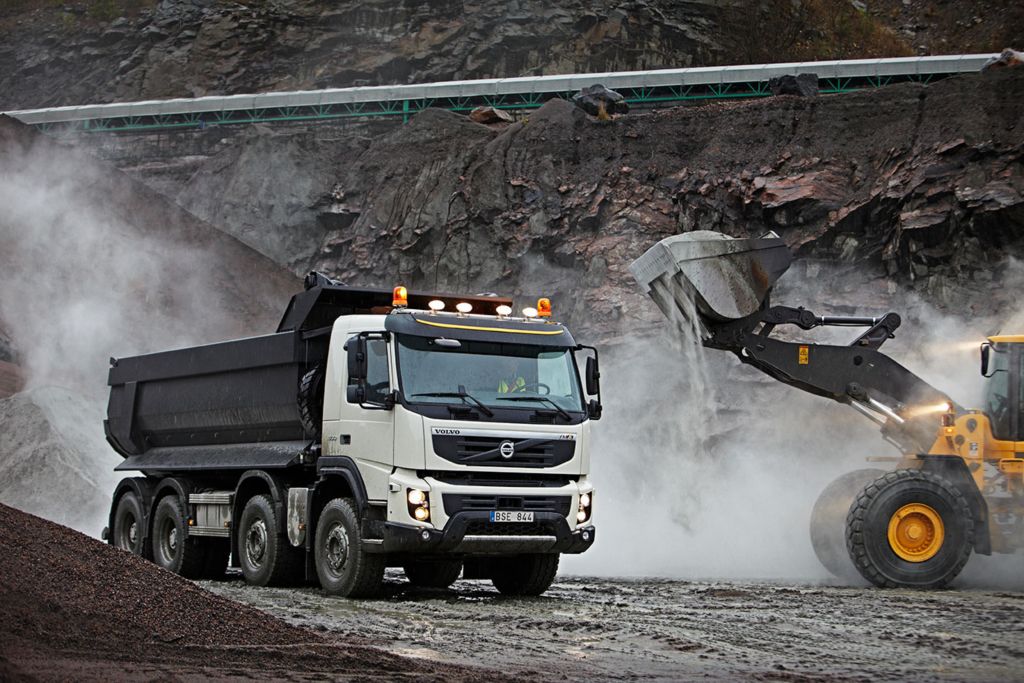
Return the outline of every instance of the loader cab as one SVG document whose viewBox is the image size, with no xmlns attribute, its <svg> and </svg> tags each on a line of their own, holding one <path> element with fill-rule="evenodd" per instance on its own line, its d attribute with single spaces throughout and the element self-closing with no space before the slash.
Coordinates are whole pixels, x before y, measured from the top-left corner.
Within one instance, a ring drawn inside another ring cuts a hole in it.
<svg viewBox="0 0 1024 683">
<path fill-rule="evenodd" d="M 1024 384 L 1022 384 L 1022 362 L 1024 362 L 1024 335 L 1010 336 L 1009 335 L 990 337 L 981 347 L 981 374 L 986 378 L 984 411 L 989 418 L 994 439 L 1005 441 L 1024 441 L 1024 416 L 1021 412 L 1024 407 Z"/>
</svg>

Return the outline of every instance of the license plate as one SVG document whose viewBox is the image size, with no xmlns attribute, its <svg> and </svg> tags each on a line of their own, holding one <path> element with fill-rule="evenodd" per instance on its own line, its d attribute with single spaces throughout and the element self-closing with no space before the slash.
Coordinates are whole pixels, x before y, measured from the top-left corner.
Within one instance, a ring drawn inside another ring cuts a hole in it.
<svg viewBox="0 0 1024 683">
<path fill-rule="evenodd" d="M 509 522 L 513 523 L 530 522 L 534 522 L 534 513 L 521 511 L 490 511 L 490 522 Z"/>
</svg>

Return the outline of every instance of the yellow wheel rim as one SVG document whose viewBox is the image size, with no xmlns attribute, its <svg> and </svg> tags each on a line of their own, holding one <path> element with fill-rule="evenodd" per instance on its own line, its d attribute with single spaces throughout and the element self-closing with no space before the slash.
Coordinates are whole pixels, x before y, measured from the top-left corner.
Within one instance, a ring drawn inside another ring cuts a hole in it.
<svg viewBox="0 0 1024 683">
<path fill-rule="evenodd" d="M 941 547 L 944 539 L 944 526 L 941 518 L 933 508 L 919 503 L 912 503 L 902 507 L 894 513 L 890 520 L 888 528 L 888 538 L 891 549 L 902 559 L 911 562 L 924 562 L 935 556 Z"/>
</svg>

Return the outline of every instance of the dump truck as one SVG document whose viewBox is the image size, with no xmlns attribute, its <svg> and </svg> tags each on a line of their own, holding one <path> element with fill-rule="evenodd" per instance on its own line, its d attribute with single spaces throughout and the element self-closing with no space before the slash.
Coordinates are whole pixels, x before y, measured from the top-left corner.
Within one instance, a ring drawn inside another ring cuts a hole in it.
<svg viewBox="0 0 1024 683">
<path fill-rule="evenodd" d="M 869 458 L 876 461 L 895 460 L 890 470 L 871 466 L 844 474 L 826 487 L 815 504 L 810 522 L 811 543 L 822 565 L 841 578 L 860 575 L 877 586 L 931 588 L 943 587 L 957 576 L 972 554 L 1017 553 L 1024 545 L 1024 336 L 993 336 L 980 344 L 981 373 L 986 379 L 984 410 L 967 409 L 879 350 L 902 323 L 897 312 L 878 316 L 818 315 L 804 308 L 770 304 L 772 288 L 791 263 L 791 253 L 774 232 L 759 238 L 733 238 L 711 231 L 693 231 L 659 241 L 631 265 L 631 273 L 669 319 L 708 348 L 732 352 L 742 362 L 790 386 L 848 405 L 879 425 L 884 438 L 899 449 L 900 456 Z M 799 341 L 800 332 L 824 326 L 859 327 L 861 331 L 847 346 Z M 792 331 L 797 338 L 779 338 L 778 327 Z"/>
<path fill-rule="evenodd" d="M 105 434 L 110 445 L 125 459 L 115 470 L 142 473 L 122 480 L 114 490 L 105 539 L 188 578 L 217 578 L 235 566 L 247 582 L 262 586 L 318 582 L 329 595 L 368 597 L 380 594 L 385 567 L 400 567 L 415 586 L 446 587 L 459 577 L 488 579 L 505 595 L 539 595 L 553 583 L 561 553 L 584 553 L 595 541 L 593 489 L 590 479 L 590 423 L 601 416 L 598 350 L 576 342 L 567 327 L 552 320 L 548 298 L 514 315 L 509 297 L 442 295 L 347 286 L 312 272 L 272 334 L 111 360 Z"/>
</svg>

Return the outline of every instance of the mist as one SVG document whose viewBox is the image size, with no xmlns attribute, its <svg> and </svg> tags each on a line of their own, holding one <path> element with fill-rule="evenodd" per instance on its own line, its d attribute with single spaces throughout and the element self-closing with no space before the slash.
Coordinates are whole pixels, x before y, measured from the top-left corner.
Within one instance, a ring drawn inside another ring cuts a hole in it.
<svg viewBox="0 0 1024 683">
<path fill-rule="evenodd" d="M 882 438 L 876 425 L 849 407 L 778 383 L 729 353 L 706 349 L 695 342 L 696 332 L 683 320 L 664 323 L 660 335 L 639 337 L 606 350 L 602 360 L 604 418 L 593 426 L 592 477 L 595 483 L 595 522 L 598 540 L 587 554 L 562 559 L 568 573 L 605 576 L 652 576 L 688 579 L 747 579 L 839 583 L 818 561 L 810 543 L 809 526 L 813 504 L 827 484 L 845 472 L 868 467 L 892 469 L 893 462 L 868 462 L 869 457 L 896 457 L 901 453 Z M 1024 322 L 1021 312 L 997 311 L 965 318 L 941 313 L 910 290 L 897 290 L 857 313 L 878 316 L 892 309 L 903 314 L 904 324 L 881 350 L 967 408 L 981 408 L 983 381 L 979 372 L 979 345 L 987 336 Z M 827 304 L 836 291 L 853 291 L 871 278 L 824 264 L 814 271 L 814 282 L 798 267 L 783 277 L 773 303 L 804 305 L 820 314 L 839 313 Z M 955 586 L 1024 588 L 1024 556 L 973 556 Z M 849 344 L 861 331 L 849 328 L 819 328 L 809 332 L 779 327 L 774 335 L 822 343 Z M 1024 278 L 1021 263 L 1009 261 L 1003 278 L 1011 284 Z"/>
<path fill-rule="evenodd" d="M 261 326 L 269 333 L 279 309 L 260 312 L 272 287 L 253 284 L 261 277 L 271 284 L 285 281 L 258 259 L 220 240 L 211 226 L 203 239 L 204 225 L 104 163 L 6 123 L 0 134 L 0 265 L 0 328 L 6 329 L 26 382 L 25 391 L 1 402 L 0 429 L 6 431 L 0 465 L 0 501 L 97 536 L 105 525 L 110 492 L 123 475 L 112 470 L 122 460 L 105 441 L 102 420 L 105 410 L 109 358 L 226 339 Z"/>
</svg>

